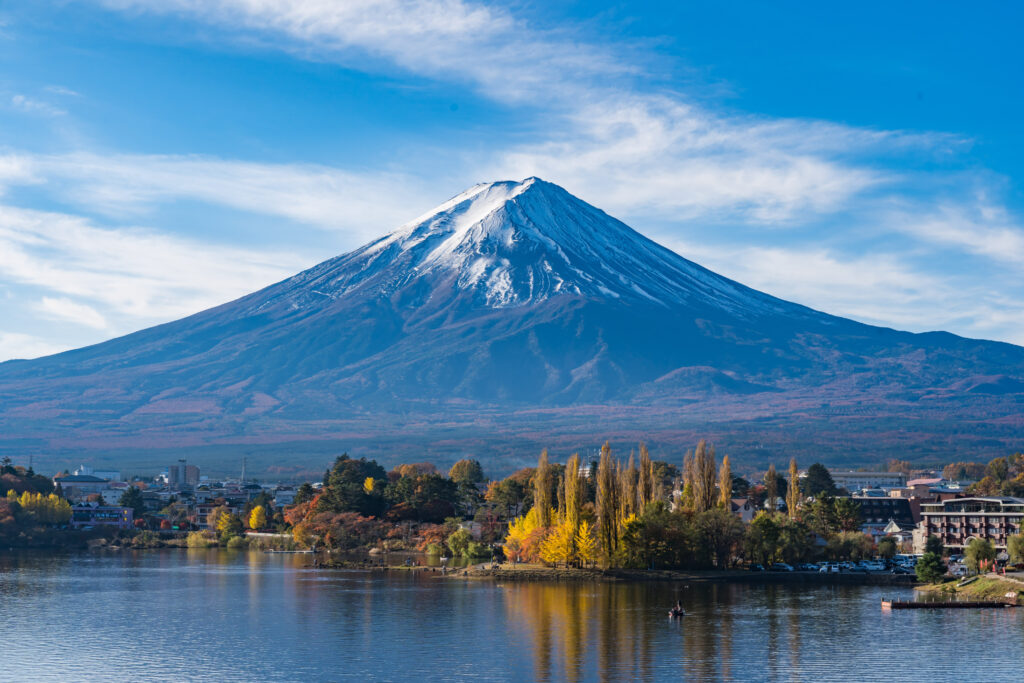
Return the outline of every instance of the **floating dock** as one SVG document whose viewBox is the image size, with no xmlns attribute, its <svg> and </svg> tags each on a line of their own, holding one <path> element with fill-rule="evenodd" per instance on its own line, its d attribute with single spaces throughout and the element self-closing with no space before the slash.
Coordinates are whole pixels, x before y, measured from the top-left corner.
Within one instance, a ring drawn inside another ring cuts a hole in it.
<svg viewBox="0 0 1024 683">
<path fill-rule="evenodd" d="M 996 600 L 980 601 L 912 601 L 886 600 L 882 599 L 881 606 L 883 611 L 899 609 L 960 609 L 983 608 L 1003 608 L 1017 606 L 1009 602 Z"/>
</svg>

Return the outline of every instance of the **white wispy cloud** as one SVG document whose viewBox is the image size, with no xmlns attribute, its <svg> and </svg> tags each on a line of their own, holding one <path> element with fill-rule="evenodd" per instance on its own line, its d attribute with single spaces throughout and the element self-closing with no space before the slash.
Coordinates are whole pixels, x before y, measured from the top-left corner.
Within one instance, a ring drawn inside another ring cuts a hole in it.
<svg viewBox="0 0 1024 683">
<path fill-rule="evenodd" d="M 994 288 L 963 274 L 929 271 L 894 253 L 874 253 L 854 256 L 826 248 L 797 245 L 789 247 L 744 246 L 731 248 L 720 244 L 709 247 L 676 239 L 665 242 L 678 253 L 742 283 L 781 298 L 799 303 L 818 310 L 867 323 L 918 332 L 955 329 L 961 335 L 1024 343 L 1024 299 L 1007 292 L 1021 292 L 1018 284 L 1003 289 Z"/>
<path fill-rule="evenodd" d="M 970 253 L 1019 267 L 1024 260 L 1024 227 L 1005 208 L 979 197 L 977 202 L 965 201 L 957 204 L 943 203 L 936 207 L 912 214 L 905 211 L 892 214 L 888 217 L 888 222 L 894 229 L 909 233 L 921 241 L 960 248 Z"/>
<path fill-rule="evenodd" d="M 63 96 L 72 97 L 81 97 L 81 93 L 61 85 L 51 85 L 44 87 L 44 90 L 50 93 Z"/>
<path fill-rule="evenodd" d="M 97 226 L 82 217 L 0 206 L 0 275 L 6 281 L 49 293 L 50 303 L 42 305 L 47 312 L 94 323 L 116 315 L 117 324 L 110 327 L 114 332 L 126 332 L 137 328 L 144 321 L 150 324 L 180 317 L 221 303 L 284 278 L 310 264 L 286 253 L 229 247 L 180 238 L 145 229 L 114 229 Z M 96 318 L 71 304 L 68 298 L 96 311 Z"/>
<path fill-rule="evenodd" d="M 791 220 L 798 216 L 837 209 L 861 192 L 892 180 L 891 175 L 862 162 L 867 149 L 892 151 L 958 144 L 952 137 L 869 130 L 813 121 L 727 116 L 693 103 L 680 93 L 650 87 L 647 72 L 658 56 L 622 44 L 596 43 L 571 30 L 550 31 L 533 27 L 504 8 L 459 0 L 367 0 L 339 3 L 332 0 L 298 0 L 278 4 L 257 0 L 101 0 L 102 5 L 117 10 L 186 16 L 222 29 L 228 38 L 260 39 L 262 44 L 308 58 L 332 60 L 370 70 L 400 69 L 411 74 L 466 82 L 494 100 L 545 108 L 546 125 L 537 142 L 494 153 L 495 159 L 468 161 L 481 180 L 539 175 L 589 196 L 607 197 L 609 209 L 643 207 L 650 212 L 681 212 L 685 216 L 732 211 L 753 220 Z"/>
<path fill-rule="evenodd" d="M 10 102 L 12 107 L 20 111 L 31 114 L 37 114 L 52 117 L 65 115 L 67 111 L 43 101 L 29 97 L 23 94 L 16 94 L 11 97 Z"/>
<path fill-rule="evenodd" d="M 436 197 L 425 191 L 421 180 L 404 173 L 383 171 L 355 172 L 314 164 L 279 164 L 238 161 L 198 155 L 108 155 L 82 152 L 61 155 L 36 155 L 0 156 L 0 184 L 37 183 L 43 181 L 65 201 L 119 218 L 143 215 L 165 202 L 184 198 L 261 214 L 280 217 L 350 234 L 355 239 L 369 239 L 404 222 L 411 215 L 436 203 Z"/>
<path fill-rule="evenodd" d="M 103 316 L 91 306 L 77 302 L 65 297 L 56 298 L 44 296 L 37 305 L 37 309 L 46 317 L 101 330 L 107 328 L 107 322 Z"/>
<path fill-rule="evenodd" d="M 17 332 L 10 332 L 0 331 L 0 361 L 14 359 L 29 359 L 49 355 L 70 349 L 71 345 L 56 344 L 51 341 L 31 335 Z"/>
</svg>

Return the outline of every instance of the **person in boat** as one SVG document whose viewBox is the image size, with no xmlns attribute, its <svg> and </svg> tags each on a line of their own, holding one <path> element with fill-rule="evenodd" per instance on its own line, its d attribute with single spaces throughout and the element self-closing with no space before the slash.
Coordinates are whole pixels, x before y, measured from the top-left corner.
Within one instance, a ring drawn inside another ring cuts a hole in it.
<svg viewBox="0 0 1024 683">
<path fill-rule="evenodd" d="M 675 616 L 681 616 L 685 614 L 685 613 L 680 601 L 677 601 L 675 605 L 670 611 L 670 615 Z"/>
</svg>

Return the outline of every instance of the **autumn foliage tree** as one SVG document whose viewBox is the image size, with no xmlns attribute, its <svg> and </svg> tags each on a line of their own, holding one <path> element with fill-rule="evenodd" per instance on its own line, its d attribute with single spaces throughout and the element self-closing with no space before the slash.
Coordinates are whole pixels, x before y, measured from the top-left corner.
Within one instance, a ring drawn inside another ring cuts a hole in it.
<svg viewBox="0 0 1024 683">
<path fill-rule="evenodd" d="M 263 529 L 267 523 L 267 517 L 265 508 L 261 505 L 257 505 L 252 510 L 248 521 L 250 529 L 257 530 Z"/>
</svg>

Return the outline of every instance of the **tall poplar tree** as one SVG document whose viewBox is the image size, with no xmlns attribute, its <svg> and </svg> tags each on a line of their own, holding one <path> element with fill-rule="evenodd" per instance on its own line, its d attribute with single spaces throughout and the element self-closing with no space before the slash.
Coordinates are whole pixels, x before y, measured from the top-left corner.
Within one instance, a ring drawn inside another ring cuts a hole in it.
<svg viewBox="0 0 1024 683">
<path fill-rule="evenodd" d="M 703 512 L 715 506 L 715 485 L 717 477 L 717 468 L 715 462 L 715 452 L 713 446 L 709 447 L 704 440 L 700 440 L 693 462 L 694 478 L 693 495 L 695 512 Z"/>
<path fill-rule="evenodd" d="M 533 480 L 534 488 L 534 506 L 537 511 L 538 527 L 548 527 L 552 525 L 551 512 L 551 472 L 548 460 L 548 452 L 545 448 L 541 453 Z"/>
<path fill-rule="evenodd" d="M 766 490 L 766 500 L 769 504 L 769 509 L 774 513 L 777 509 L 778 487 L 778 476 L 776 472 L 774 464 L 771 464 L 766 474 L 764 479 Z"/>
<path fill-rule="evenodd" d="M 602 555 L 610 562 L 617 551 L 619 507 L 617 499 L 617 492 L 616 469 L 611 456 L 610 444 L 606 442 L 602 448 L 597 474 L 596 511 L 598 530 L 598 536 Z"/>
<path fill-rule="evenodd" d="M 727 511 L 731 511 L 732 485 L 732 477 L 730 460 L 728 455 L 724 455 L 718 478 L 719 498 L 719 505 Z"/>
<path fill-rule="evenodd" d="M 580 475 L 580 459 L 578 454 L 573 454 L 569 459 L 565 467 L 563 485 L 563 497 L 565 513 L 565 521 L 569 523 L 574 535 L 579 531 L 583 494 L 583 481 Z"/>
<path fill-rule="evenodd" d="M 791 459 L 789 466 L 789 480 L 787 485 L 786 502 L 788 514 L 791 519 L 795 518 L 801 498 L 799 488 L 799 483 L 798 479 L 799 475 L 797 463 L 795 457 Z"/>
<path fill-rule="evenodd" d="M 688 450 L 684 455 L 683 464 L 683 478 L 682 499 L 681 504 L 683 509 L 689 511 L 694 511 L 694 482 L 695 476 L 694 457 L 694 453 Z"/>
<path fill-rule="evenodd" d="M 651 459 L 647 448 L 645 444 L 641 443 L 639 448 L 640 452 L 639 469 L 638 496 L 638 505 L 641 512 L 645 509 L 647 505 L 655 500 L 655 487 L 653 463 Z"/>
</svg>

